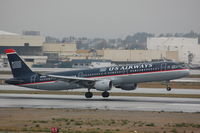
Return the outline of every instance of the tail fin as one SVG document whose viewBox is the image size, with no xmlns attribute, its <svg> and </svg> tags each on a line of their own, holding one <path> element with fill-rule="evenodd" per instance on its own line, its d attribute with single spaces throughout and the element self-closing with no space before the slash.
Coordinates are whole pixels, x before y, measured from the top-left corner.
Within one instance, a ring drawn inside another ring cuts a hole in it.
<svg viewBox="0 0 200 133">
<path fill-rule="evenodd" d="M 21 77 L 35 74 L 24 62 L 18 55 L 14 49 L 6 49 L 5 52 L 7 55 L 10 66 L 12 71 L 13 77 Z"/>
</svg>

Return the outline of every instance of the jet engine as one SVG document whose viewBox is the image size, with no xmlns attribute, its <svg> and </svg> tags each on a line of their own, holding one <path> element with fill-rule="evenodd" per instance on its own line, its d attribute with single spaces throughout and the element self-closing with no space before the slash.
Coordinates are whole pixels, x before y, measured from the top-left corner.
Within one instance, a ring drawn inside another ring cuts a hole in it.
<svg viewBox="0 0 200 133">
<path fill-rule="evenodd" d="M 106 91 L 111 90 L 112 86 L 112 81 L 108 80 L 98 80 L 100 81 L 96 81 L 94 85 L 94 88 L 100 91 Z"/>
<path fill-rule="evenodd" d="M 135 90 L 137 88 L 137 84 L 133 84 L 135 83 L 131 84 L 123 84 L 115 87 L 117 88 L 121 88 L 123 90 L 128 90 L 126 91 Z"/>
</svg>

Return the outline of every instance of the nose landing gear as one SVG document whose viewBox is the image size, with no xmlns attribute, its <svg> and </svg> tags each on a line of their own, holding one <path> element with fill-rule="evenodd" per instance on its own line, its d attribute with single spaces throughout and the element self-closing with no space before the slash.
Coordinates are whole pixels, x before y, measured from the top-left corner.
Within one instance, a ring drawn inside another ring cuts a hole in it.
<svg viewBox="0 0 200 133">
<path fill-rule="evenodd" d="M 167 81 L 165 82 L 166 88 L 167 91 L 171 91 L 173 89 L 171 88 L 169 83 L 171 82 L 169 81 Z"/>
<path fill-rule="evenodd" d="M 169 86 L 167 86 L 166 90 L 169 91 L 171 91 L 171 87 Z"/>
<path fill-rule="evenodd" d="M 163 84 L 164 85 L 166 86 L 166 90 L 169 91 L 173 90 L 172 89 L 170 86 L 170 81 L 164 81 Z"/>
</svg>

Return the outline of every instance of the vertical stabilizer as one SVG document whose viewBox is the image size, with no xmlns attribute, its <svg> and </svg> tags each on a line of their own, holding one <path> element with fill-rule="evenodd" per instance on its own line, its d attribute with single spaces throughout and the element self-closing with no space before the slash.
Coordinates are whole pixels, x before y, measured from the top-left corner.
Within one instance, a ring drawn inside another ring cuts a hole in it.
<svg viewBox="0 0 200 133">
<path fill-rule="evenodd" d="M 5 52 L 7 55 L 10 66 L 12 71 L 13 77 L 20 77 L 27 76 L 35 74 L 24 62 L 18 55 L 14 49 L 6 49 Z"/>
</svg>

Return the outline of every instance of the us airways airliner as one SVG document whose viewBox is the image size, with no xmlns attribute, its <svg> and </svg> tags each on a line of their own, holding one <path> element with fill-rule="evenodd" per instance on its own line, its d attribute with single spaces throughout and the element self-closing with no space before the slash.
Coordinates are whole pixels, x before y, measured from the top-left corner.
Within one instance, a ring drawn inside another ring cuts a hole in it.
<svg viewBox="0 0 200 133">
<path fill-rule="evenodd" d="M 44 75 L 39 74 L 32 71 L 23 61 L 18 55 L 14 49 L 6 49 L 5 52 L 7 55 L 10 66 L 14 77 L 5 81 L 8 84 L 31 88 L 39 89 L 44 90 L 62 90 L 83 88 L 87 88 L 89 90 L 85 94 L 85 98 L 91 98 L 94 96 L 90 89 L 95 89 L 102 92 L 102 97 L 109 97 L 109 92 L 113 87 L 120 88 L 123 90 L 135 90 L 138 83 L 146 82 L 163 81 L 169 82 L 171 80 L 184 77 L 189 75 L 189 70 L 184 64 L 175 62 L 158 62 L 138 63 L 130 65 L 119 66 L 115 66 L 82 70 L 69 71 L 49 73 Z M 172 88 L 167 84 L 166 84 L 168 92 Z"/>
</svg>

